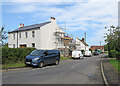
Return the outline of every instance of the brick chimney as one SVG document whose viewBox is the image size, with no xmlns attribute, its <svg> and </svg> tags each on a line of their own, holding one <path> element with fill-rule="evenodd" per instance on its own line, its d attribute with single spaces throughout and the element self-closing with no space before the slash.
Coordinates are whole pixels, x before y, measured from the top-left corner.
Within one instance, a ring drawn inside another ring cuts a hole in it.
<svg viewBox="0 0 120 86">
<path fill-rule="evenodd" d="M 24 24 L 23 25 L 24 27 Z"/>
<path fill-rule="evenodd" d="M 22 26 L 22 24 L 20 22 L 19 28 L 23 27 Z"/>
<path fill-rule="evenodd" d="M 53 17 L 51 17 L 50 21 L 52 22 L 56 22 L 55 18 Z"/>
<path fill-rule="evenodd" d="M 84 38 L 82 38 L 83 43 L 84 42 Z"/>
</svg>

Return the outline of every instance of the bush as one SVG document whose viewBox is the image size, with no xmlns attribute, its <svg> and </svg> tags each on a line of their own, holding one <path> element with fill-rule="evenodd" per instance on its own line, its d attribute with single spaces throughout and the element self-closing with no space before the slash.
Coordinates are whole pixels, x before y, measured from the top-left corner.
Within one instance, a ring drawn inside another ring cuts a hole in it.
<svg viewBox="0 0 120 86">
<path fill-rule="evenodd" d="M 111 50 L 110 52 L 111 58 L 116 58 L 118 53 L 116 50 Z"/>
<path fill-rule="evenodd" d="M 16 62 L 20 61 L 24 61 L 27 55 L 33 51 L 34 50 L 36 49 L 34 48 L 8 48 L 4 47 L 6 48 L 2 48 L 2 64 L 7 64 Z"/>
</svg>

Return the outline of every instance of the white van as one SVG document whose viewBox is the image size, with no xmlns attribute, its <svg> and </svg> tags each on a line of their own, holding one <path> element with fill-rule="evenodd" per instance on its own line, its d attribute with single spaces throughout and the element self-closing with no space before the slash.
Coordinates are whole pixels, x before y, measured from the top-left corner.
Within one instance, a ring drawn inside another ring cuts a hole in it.
<svg viewBox="0 0 120 86">
<path fill-rule="evenodd" d="M 92 52 L 90 51 L 85 51 L 84 54 L 84 56 L 92 56 Z"/>
<path fill-rule="evenodd" d="M 78 59 L 83 59 L 83 55 L 81 51 L 76 51 L 76 50 L 72 52 L 72 58 L 75 59 L 80 58 Z"/>
</svg>

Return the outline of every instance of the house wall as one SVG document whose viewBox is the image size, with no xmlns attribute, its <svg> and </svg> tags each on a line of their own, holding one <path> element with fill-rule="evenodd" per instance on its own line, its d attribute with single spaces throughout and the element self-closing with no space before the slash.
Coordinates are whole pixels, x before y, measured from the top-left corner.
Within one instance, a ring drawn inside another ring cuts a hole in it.
<svg viewBox="0 0 120 86">
<path fill-rule="evenodd" d="M 20 45 L 26 44 L 28 48 L 29 47 L 32 47 L 32 43 L 35 43 L 35 48 L 40 48 L 40 28 L 38 28 L 34 29 L 25 31 L 23 31 L 18 32 L 18 47 L 20 47 Z M 15 40 L 14 38 L 13 40 L 13 35 L 14 33 L 10 33 L 9 35 L 8 42 L 8 46 L 11 48 L 13 48 L 13 44 L 15 44 L 15 48 L 17 48 L 17 32 L 15 32 Z M 32 31 L 36 32 L 35 33 L 35 37 L 32 37 Z M 25 36 L 25 32 L 29 33 L 28 34 L 28 37 L 26 38 Z M 21 34 L 21 39 L 19 36 L 20 32 Z"/>
<path fill-rule="evenodd" d="M 76 45 L 76 50 L 80 50 L 81 48 L 80 42 L 80 40 L 76 38 L 75 43 L 76 44 L 78 44 L 77 47 Z M 79 45 L 80 45 L 80 46 L 78 46 Z"/>
<path fill-rule="evenodd" d="M 57 24 L 55 20 L 51 20 L 51 23 L 45 25 L 39 28 L 29 30 L 25 31 L 22 31 L 18 32 L 18 46 L 19 48 L 21 44 L 26 44 L 28 48 L 29 47 L 32 47 L 32 43 L 35 43 L 35 48 L 40 49 L 52 49 L 63 48 L 64 46 L 64 42 L 63 40 L 59 42 L 58 41 L 56 38 L 56 36 L 54 34 L 56 30 L 56 29 L 60 29 Z M 15 40 L 13 39 L 13 35 L 14 33 L 9 33 L 8 44 L 9 47 L 12 48 L 13 48 L 13 44 L 15 44 L 15 48 L 17 48 L 17 32 L 15 32 Z M 35 31 L 35 37 L 32 37 L 32 31 Z M 28 32 L 28 36 L 26 39 L 25 35 L 25 32 Z M 19 33 L 21 33 L 21 38 L 19 38 Z M 63 37 L 63 34 L 62 35 Z"/>
<path fill-rule="evenodd" d="M 81 41 L 80 43 L 81 47 L 80 45 L 80 50 L 85 50 L 85 46 Z M 89 46 L 86 46 L 86 50 L 89 50 Z"/>
</svg>

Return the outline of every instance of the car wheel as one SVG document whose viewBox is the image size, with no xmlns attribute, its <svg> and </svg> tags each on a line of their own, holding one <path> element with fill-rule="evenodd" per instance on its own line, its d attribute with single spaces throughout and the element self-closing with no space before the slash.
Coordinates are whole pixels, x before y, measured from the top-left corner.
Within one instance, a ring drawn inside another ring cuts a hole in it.
<svg viewBox="0 0 120 86">
<path fill-rule="evenodd" d="M 41 69 L 44 65 L 44 63 L 42 62 L 40 62 L 39 66 Z"/>
<path fill-rule="evenodd" d="M 58 65 L 59 64 L 59 60 L 56 60 L 55 64 Z"/>
</svg>

